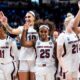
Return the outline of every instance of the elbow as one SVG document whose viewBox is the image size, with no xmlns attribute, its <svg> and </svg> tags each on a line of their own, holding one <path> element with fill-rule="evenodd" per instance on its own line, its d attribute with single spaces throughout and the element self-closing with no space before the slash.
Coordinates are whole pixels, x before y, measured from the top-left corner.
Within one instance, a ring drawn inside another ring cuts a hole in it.
<svg viewBox="0 0 80 80">
<path fill-rule="evenodd" d="M 21 46 L 29 48 L 30 47 L 27 43 L 23 42 L 21 42 Z"/>
</svg>

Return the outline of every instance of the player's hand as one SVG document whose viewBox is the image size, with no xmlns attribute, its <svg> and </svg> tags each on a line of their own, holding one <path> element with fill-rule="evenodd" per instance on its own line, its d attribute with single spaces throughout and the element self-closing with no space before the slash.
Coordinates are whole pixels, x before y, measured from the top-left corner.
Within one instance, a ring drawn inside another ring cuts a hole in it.
<svg viewBox="0 0 80 80">
<path fill-rule="evenodd" d="M 24 30 L 26 30 L 27 31 L 29 27 L 29 23 L 25 23 L 24 26 Z"/>
<path fill-rule="evenodd" d="M 6 28 L 7 23 L 8 25 L 8 20 L 6 16 L 4 16 L 2 22 L 2 23 Z"/>
<path fill-rule="evenodd" d="M 78 6 L 80 10 L 80 1 L 78 1 Z"/>
<path fill-rule="evenodd" d="M 4 26 L 5 27 L 8 23 L 8 19 L 7 18 L 1 10 L 0 12 L 0 21 Z"/>
<path fill-rule="evenodd" d="M 0 22 L 2 22 L 3 18 L 4 15 L 2 11 L 0 11 Z"/>
<path fill-rule="evenodd" d="M 0 13 L 0 18 L 4 16 L 4 14 L 1 10 Z"/>
</svg>

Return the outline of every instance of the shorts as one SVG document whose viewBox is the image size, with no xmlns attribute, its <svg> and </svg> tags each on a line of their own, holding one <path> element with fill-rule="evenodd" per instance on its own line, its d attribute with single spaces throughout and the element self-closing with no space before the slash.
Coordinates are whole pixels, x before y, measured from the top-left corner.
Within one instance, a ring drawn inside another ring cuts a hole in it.
<svg viewBox="0 0 80 80">
<path fill-rule="evenodd" d="M 78 60 L 77 55 L 75 55 L 70 58 L 66 58 L 62 60 L 64 60 L 64 64 L 63 62 L 65 70 L 62 71 L 64 72 L 68 72 L 72 73 L 77 72 L 79 64 L 78 66 Z"/>
<path fill-rule="evenodd" d="M 5 78 L 2 70 L 0 68 L 0 80 L 5 80 Z"/>
<path fill-rule="evenodd" d="M 5 63 L 7 64 L 0 63 L 0 80 L 14 80 L 17 74 L 17 67 L 16 62 L 11 62 L 9 63 Z"/>
<path fill-rule="evenodd" d="M 18 72 L 34 72 L 35 60 L 20 60 L 19 63 L 19 68 Z"/>
<path fill-rule="evenodd" d="M 61 68 L 59 64 L 58 67 L 56 77 L 61 77 L 62 75 L 62 66 Z"/>
<path fill-rule="evenodd" d="M 36 66 L 35 69 L 36 80 L 55 80 L 55 78 L 56 68 L 53 66 L 46 67 L 48 66 L 44 67 Z"/>
</svg>

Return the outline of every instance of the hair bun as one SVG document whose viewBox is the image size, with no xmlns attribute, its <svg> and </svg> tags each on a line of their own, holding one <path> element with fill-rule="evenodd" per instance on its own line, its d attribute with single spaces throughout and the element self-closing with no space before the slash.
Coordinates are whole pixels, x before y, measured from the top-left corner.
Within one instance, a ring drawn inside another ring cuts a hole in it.
<svg viewBox="0 0 80 80">
<path fill-rule="evenodd" d="M 73 17 L 75 16 L 71 13 L 67 13 L 67 17 Z"/>
<path fill-rule="evenodd" d="M 64 21 L 66 22 L 71 20 L 74 19 L 74 15 L 71 13 L 67 13 L 67 16 Z"/>
</svg>

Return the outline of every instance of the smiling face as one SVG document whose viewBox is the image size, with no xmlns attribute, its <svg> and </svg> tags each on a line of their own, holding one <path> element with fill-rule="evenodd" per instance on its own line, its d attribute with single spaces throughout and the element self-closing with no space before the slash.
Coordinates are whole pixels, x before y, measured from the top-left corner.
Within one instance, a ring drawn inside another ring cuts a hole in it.
<svg viewBox="0 0 80 80">
<path fill-rule="evenodd" d="M 71 13 L 67 13 L 67 16 L 64 21 L 64 25 L 65 27 L 69 26 L 70 22 L 72 25 L 74 21 L 74 15 Z"/>
<path fill-rule="evenodd" d="M 34 16 L 30 13 L 28 12 L 25 17 L 25 21 L 29 23 L 30 25 L 34 25 L 35 17 L 36 16 Z"/>
<path fill-rule="evenodd" d="M 49 30 L 46 28 L 43 27 L 39 29 L 39 33 L 41 40 L 46 41 L 48 40 Z"/>
</svg>

